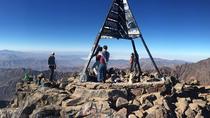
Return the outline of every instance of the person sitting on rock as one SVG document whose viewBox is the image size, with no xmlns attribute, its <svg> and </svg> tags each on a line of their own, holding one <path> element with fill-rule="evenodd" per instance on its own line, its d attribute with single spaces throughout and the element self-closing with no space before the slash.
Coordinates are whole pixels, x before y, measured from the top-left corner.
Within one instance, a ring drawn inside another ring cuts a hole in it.
<svg viewBox="0 0 210 118">
<path fill-rule="evenodd" d="M 28 71 L 27 73 L 25 73 L 23 80 L 24 81 L 28 83 L 29 84 L 32 80 L 33 82 L 33 78 L 29 75 Z"/>
<path fill-rule="evenodd" d="M 99 82 L 103 82 L 101 81 L 105 82 L 106 76 L 107 65 L 109 60 L 110 55 L 108 51 L 107 50 L 108 48 L 105 44 L 103 47 L 103 51 L 101 56 L 100 59 L 100 63 L 98 71 L 97 81 Z"/>
<path fill-rule="evenodd" d="M 102 53 L 103 48 L 99 46 L 97 50 L 98 50 L 97 54 L 96 55 L 96 61 L 93 65 L 92 68 L 95 75 L 97 76 L 98 72 L 97 74 L 100 63 L 100 60 Z"/>
<path fill-rule="evenodd" d="M 54 71 L 56 68 L 55 58 L 55 54 L 53 51 L 52 54 L 49 56 L 48 61 L 48 65 L 51 73 L 50 74 L 50 80 L 52 83 L 54 75 Z"/>
</svg>

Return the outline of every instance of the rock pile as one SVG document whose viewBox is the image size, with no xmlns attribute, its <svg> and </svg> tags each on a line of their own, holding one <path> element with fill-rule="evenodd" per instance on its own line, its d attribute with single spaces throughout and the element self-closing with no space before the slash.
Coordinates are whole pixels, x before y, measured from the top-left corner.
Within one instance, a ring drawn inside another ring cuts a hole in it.
<svg viewBox="0 0 210 118">
<path fill-rule="evenodd" d="M 59 118 L 83 117 L 92 118 L 160 118 L 206 118 L 210 117 L 210 87 L 206 87 L 200 86 L 193 84 L 188 84 L 180 83 L 173 77 L 166 77 L 166 81 L 146 81 L 156 78 L 145 74 L 144 81 L 137 83 L 130 84 L 126 82 L 118 83 L 96 83 L 92 82 L 80 83 L 77 75 L 75 75 L 66 80 L 62 80 L 55 84 L 55 86 L 39 86 L 32 82 L 30 84 L 26 83 L 17 83 L 17 93 L 15 98 L 7 108 L 0 110 L 0 118 L 44 118 L 42 117 Z"/>
</svg>

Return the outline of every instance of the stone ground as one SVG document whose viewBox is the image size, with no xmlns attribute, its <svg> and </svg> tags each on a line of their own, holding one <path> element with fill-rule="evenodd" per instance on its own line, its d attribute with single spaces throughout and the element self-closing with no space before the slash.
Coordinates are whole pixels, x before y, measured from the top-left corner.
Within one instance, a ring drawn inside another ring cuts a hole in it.
<svg viewBox="0 0 210 118">
<path fill-rule="evenodd" d="M 73 118 L 77 117 L 98 118 L 210 118 L 210 87 L 199 86 L 198 82 L 193 82 L 190 84 L 180 83 L 173 77 L 166 77 L 166 81 L 149 81 L 155 78 L 148 76 L 144 76 L 143 81 L 136 83 L 130 83 L 126 82 L 118 83 L 113 83 L 109 82 L 105 83 L 96 83 L 92 82 L 80 83 L 78 77 L 75 75 L 66 80 L 62 80 L 56 83 L 45 82 L 44 87 L 39 86 L 33 82 L 29 83 L 23 82 L 16 85 L 17 93 L 15 98 L 8 107 L 0 110 L 0 118 L 46 118 L 44 117 L 53 118 Z"/>
</svg>

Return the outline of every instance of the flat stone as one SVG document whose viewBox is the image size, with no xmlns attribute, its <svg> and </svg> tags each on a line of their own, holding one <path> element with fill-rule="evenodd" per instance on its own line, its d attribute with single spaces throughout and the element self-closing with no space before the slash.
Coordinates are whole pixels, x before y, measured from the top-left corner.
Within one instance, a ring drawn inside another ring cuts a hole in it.
<svg viewBox="0 0 210 118">
<path fill-rule="evenodd" d="M 138 117 L 133 114 L 131 114 L 127 117 L 130 118 L 136 118 Z"/>
<path fill-rule="evenodd" d="M 196 118 L 204 118 L 203 114 L 202 116 L 202 111 L 200 110 L 195 117 Z"/>
<path fill-rule="evenodd" d="M 193 111 L 190 107 L 185 111 L 185 115 L 189 118 L 195 118 L 196 114 L 195 111 Z"/>
<path fill-rule="evenodd" d="M 127 116 L 127 109 L 125 108 L 123 108 L 118 111 L 119 112 L 114 113 L 114 118 L 126 118 Z"/>
<path fill-rule="evenodd" d="M 142 105 L 146 100 L 150 100 L 148 101 L 152 102 L 158 98 L 153 94 L 145 94 L 143 95 L 139 98 L 138 99 Z"/>
<path fill-rule="evenodd" d="M 140 106 L 140 102 L 138 100 L 134 99 L 132 102 L 132 105 Z"/>
<path fill-rule="evenodd" d="M 183 90 L 184 84 L 181 83 L 177 83 L 174 87 L 176 91 L 177 92 L 181 92 Z"/>
<path fill-rule="evenodd" d="M 120 97 L 119 97 L 116 102 L 116 106 L 117 108 L 121 108 L 127 106 L 128 104 L 128 103 L 127 99 Z"/>
<path fill-rule="evenodd" d="M 150 101 L 146 100 L 144 103 L 144 105 L 143 103 L 140 107 L 140 109 L 146 110 L 152 107 L 153 107 L 153 105 Z"/>
<path fill-rule="evenodd" d="M 127 98 L 127 90 L 125 89 L 118 90 L 114 89 L 103 89 L 93 90 L 82 87 L 77 87 L 75 91 L 72 96 L 79 98 L 93 99 L 98 100 L 102 100 L 106 101 L 110 99 L 117 100 L 118 97 Z"/>
<path fill-rule="evenodd" d="M 187 109 L 189 104 L 187 100 L 185 99 L 187 98 L 177 98 L 178 102 L 175 104 L 177 108 L 176 107 L 176 111 L 180 114 L 184 114 L 184 113 Z"/>
<path fill-rule="evenodd" d="M 193 102 L 194 104 L 198 104 L 198 106 L 201 106 L 199 107 L 204 108 L 206 106 L 207 102 L 200 99 L 194 99 Z"/>
<path fill-rule="evenodd" d="M 137 110 L 139 111 L 135 111 L 134 113 L 137 117 L 141 118 L 144 117 L 144 114 L 142 110 Z"/>
<path fill-rule="evenodd" d="M 146 111 L 148 115 L 144 118 L 168 118 L 167 112 L 166 109 L 165 109 L 161 106 L 157 105 L 157 106 L 152 107 Z"/>
<path fill-rule="evenodd" d="M 80 98 L 76 98 L 74 99 L 68 99 L 62 102 L 62 107 L 73 106 L 80 105 L 86 102 L 86 100 Z"/>
<path fill-rule="evenodd" d="M 61 117 L 62 115 L 61 113 L 60 115 L 61 107 L 52 105 L 47 105 L 49 106 L 45 106 L 41 108 L 39 108 L 33 111 L 33 112 L 30 116 L 30 118 L 36 118 L 41 117 L 39 118 L 44 117 L 55 117 L 53 118 L 57 117 Z"/>
</svg>

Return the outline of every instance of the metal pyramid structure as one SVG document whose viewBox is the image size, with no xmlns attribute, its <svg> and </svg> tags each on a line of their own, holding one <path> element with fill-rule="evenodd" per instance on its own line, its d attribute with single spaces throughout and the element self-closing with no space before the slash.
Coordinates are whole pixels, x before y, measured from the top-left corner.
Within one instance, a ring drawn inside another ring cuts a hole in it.
<svg viewBox="0 0 210 118">
<path fill-rule="evenodd" d="M 132 14 L 129 8 L 127 0 L 114 0 L 111 7 L 101 33 L 101 38 L 115 38 L 120 39 L 118 38 L 125 39 L 132 39 L 137 38 L 140 36 L 140 32 L 136 23 L 135 24 L 135 19 L 134 19 Z"/>
<path fill-rule="evenodd" d="M 95 54 L 97 48 L 100 41 L 100 39 L 123 39 L 130 40 L 132 44 L 134 53 L 137 58 L 138 71 L 139 75 L 139 79 L 142 72 L 140 66 L 139 59 L 135 44 L 134 39 L 136 39 L 140 38 L 152 62 L 156 70 L 161 77 L 161 74 L 149 50 L 146 44 L 134 17 L 131 11 L 127 0 L 113 0 L 112 3 L 112 4 L 107 16 L 102 28 L 101 29 L 96 38 L 91 51 L 88 58 L 89 59 L 85 65 L 80 76 L 81 83 L 87 81 L 87 71 L 94 54 Z"/>
</svg>

